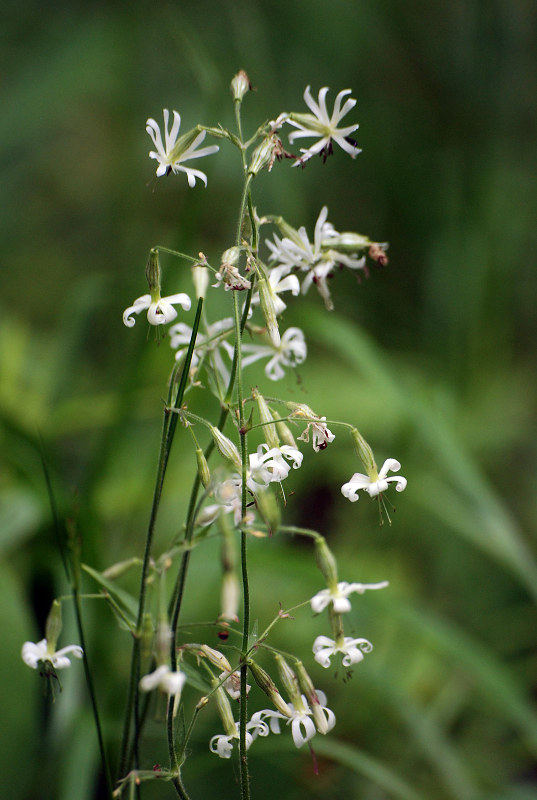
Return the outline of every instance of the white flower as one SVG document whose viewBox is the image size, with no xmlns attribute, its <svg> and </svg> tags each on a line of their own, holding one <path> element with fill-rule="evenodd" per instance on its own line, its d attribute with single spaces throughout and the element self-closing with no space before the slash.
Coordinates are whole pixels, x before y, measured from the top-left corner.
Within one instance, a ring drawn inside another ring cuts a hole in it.
<svg viewBox="0 0 537 800">
<path fill-rule="evenodd" d="M 271 252 L 270 261 L 277 261 L 280 266 L 285 266 L 288 272 L 295 267 L 303 271 L 307 271 L 317 263 L 323 256 L 321 246 L 324 238 L 328 240 L 337 234 L 331 223 L 327 222 L 328 207 L 323 205 L 315 226 L 313 246 L 310 241 L 305 226 L 300 227 L 297 232 L 288 225 L 285 230 L 289 235 L 281 239 L 274 233 L 274 242 L 265 239 L 268 248 Z"/>
<path fill-rule="evenodd" d="M 227 693 L 232 699 L 237 700 L 240 698 L 241 690 L 241 675 L 236 671 L 225 670 L 225 671 L 219 674 L 219 680 L 224 681 L 222 684 Z M 248 695 L 251 688 L 250 684 L 246 684 L 246 691 Z"/>
<path fill-rule="evenodd" d="M 388 471 L 396 471 L 400 469 L 402 465 L 395 459 L 387 459 L 378 473 L 370 476 L 360 473 L 356 473 L 351 477 L 350 481 L 342 486 L 341 493 L 353 503 L 359 499 L 357 492 L 361 489 L 365 490 L 372 498 L 387 490 L 390 482 L 396 482 L 396 491 L 401 492 L 407 487 L 407 481 L 404 477 L 399 475 L 387 477 Z"/>
<path fill-rule="evenodd" d="M 312 444 L 315 452 L 326 449 L 327 445 L 335 439 L 335 435 L 326 427 L 326 417 L 322 417 L 315 421 L 309 421 L 306 428 L 303 433 L 296 438 L 309 443 L 309 434 L 311 428 L 312 438 Z"/>
<path fill-rule="evenodd" d="M 229 759 L 231 756 L 234 742 L 239 740 L 239 723 L 235 722 L 236 732 L 230 735 L 221 734 L 213 736 L 210 741 L 209 745 L 211 752 L 215 753 L 221 758 Z M 254 740 L 258 736 L 269 736 L 269 730 L 268 725 L 256 715 L 254 714 L 246 726 L 246 749 L 248 750 Z"/>
<path fill-rule="evenodd" d="M 279 347 L 271 345 L 242 344 L 242 351 L 245 355 L 241 362 L 244 367 L 262 358 L 270 358 L 265 367 L 265 373 L 268 378 L 275 381 L 283 378 L 285 374 L 283 366 L 293 367 L 303 362 L 307 354 L 307 348 L 303 332 L 299 328 L 291 327 L 282 335 Z"/>
<path fill-rule="evenodd" d="M 303 164 L 315 154 L 322 153 L 325 158 L 332 153 L 332 141 L 334 141 L 353 158 L 361 151 L 354 142 L 349 140 L 350 134 L 357 130 L 358 124 L 353 125 L 342 128 L 337 127 L 342 118 L 356 105 L 356 100 L 349 98 L 341 106 L 343 99 L 353 91 L 349 89 L 340 91 L 336 97 L 332 117 L 329 116 L 326 105 L 326 98 L 329 88 L 325 87 L 321 88 L 318 95 L 318 102 L 314 101 L 308 85 L 304 93 L 304 99 L 311 112 L 302 114 L 292 113 L 286 121 L 299 130 L 289 133 L 289 140 L 292 144 L 295 139 L 306 137 L 318 137 L 318 141 L 305 150 L 301 148 L 302 156 L 295 164 Z"/>
<path fill-rule="evenodd" d="M 291 728 L 292 735 L 295 746 L 299 748 L 311 739 L 318 730 L 312 717 L 313 712 L 307 702 L 306 697 L 302 695 L 296 709 L 292 703 L 288 704 L 292 716 L 288 717 L 281 713 L 270 709 L 263 710 L 253 715 L 252 719 L 257 718 L 261 719 L 265 718 L 269 720 L 270 730 L 276 734 L 280 734 L 280 719 L 284 719 Z M 321 716 L 322 728 L 321 732 L 326 733 L 334 727 L 336 720 L 334 713 L 326 707 L 326 697 L 322 691 L 316 691 L 319 702 L 317 714 Z"/>
<path fill-rule="evenodd" d="M 310 602 L 313 612 L 317 614 L 322 612 L 332 602 L 334 612 L 339 614 L 351 611 L 351 604 L 347 597 L 354 592 L 362 594 L 367 590 L 385 588 L 390 584 L 386 581 L 375 584 L 370 584 L 339 582 L 336 588 L 332 589 L 324 589 L 311 598 Z"/>
<path fill-rule="evenodd" d="M 147 318 L 150 324 L 155 326 L 168 323 L 174 320 L 177 316 L 177 312 L 173 306 L 177 304 L 182 306 L 183 310 L 189 310 L 191 306 L 191 302 L 189 296 L 183 293 L 176 294 L 163 298 L 157 293 L 156 297 L 149 294 L 144 295 L 136 299 L 131 307 L 128 307 L 123 314 L 123 322 L 128 327 L 133 327 L 135 324 L 135 319 L 131 314 L 137 314 L 147 309 Z"/>
<path fill-rule="evenodd" d="M 365 257 L 357 258 L 329 247 L 330 240 L 340 235 L 327 220 L 328 209 L 325 205 L 321 210 L 315 226 L 313 245 L 309 239 L 305 226 L 296 231 L 289 226 L 285 229 L 289 235 L 281 239 L 274 234 L 274 242 L 266 240 L 267 245 L 271 252 L 270 260 L 278 262 L 279 267 L 285 267 L 287 272 L 296 269 L 306 273 L 302 283 L 301 290 L 304 295 L 314 282 L 329 311 L 333 309 L 328 280 L 334 274 L 334 270 L 339 264 L 352 269 L 362 269 L 365 265 Z"/>
<path fill-rule="evenodd" d="M 172 672 L 169 666 L 165 665 L 160 665 L 157 669 L 141 678 L 140 683 L 140 689 L 146 693 L 158 687 L 163 692 L 170 696 L 180 695 L 187 676 L 181 671 Z"/>
<path fill-rule="evenodd" d="M 280 482 L 286 478 L 289 474 L 290 466 L 284 461 L 282 453 L 279 448 L 271 448 L 266 444 L 260 444 L 255 453 L 249 455 L 249 466 L 246 483 L 247 487 L 254 493 L 266 487 L 272 482 Z"/>
<path fill-rule="evenodd" d="M 52 665 L 55 669 L 63 669 L 71 665 L 71 660 L 65 655 L 70 652 L 75 657 L 80 659 L 83 658 L 83 651 L 81 647 L 77 645 L 69 645 L 55 652 L 50 649 L 46 638 L 36 643 L 27 641 L 23 644 L 21 654 L 23 661 L 33 669 L 37 669 L 39 662 L 48 663 Z"/>
<path fill-rule="evenodd" d="M 181 141 L 177 142 L 181 119 L 178 112 L 173 111 L 174 120 L 171 130 L 168 132 L 169 110 L 163 109 L 164 118 L 165 146 L 163 144 L 159 125 L 154 119 L 149 118 L 146 123 L 146 130 L 151 137 L 156 148 L 156 152 L 150 150 L 149 157 L 158 161 L 159 165 L 156 171 L 157 176 L 162 176 L 171 172 L 175 174 L 180 171 L 185 172 L 190 187 L 194 187 L 197 177 L 207 185 L 207 177 L 202 171 L 189 167 L 182 166 L 183 162 L 215 153 L 220 149 L 216 144 L 196 151 L 197 146 L 202 143 L 206 135 L 206 131 L 202 131 L 193 139 L 187 133 L 181 147 Z"/>
<path fill-rule="evenodd" d="M 221 354 L 221 348 L 232 357 L 234 349 L 222 338 L 233 331 L 233 319 L 225 318 L 207 326 L 205 334 L 198 332 L 192 360 L 192 367 L 197 367 L 202 358 L 207 358 L 225 387 L 229 383 L 230 371 Z M 169 328 L 170 347 L 177 350 L 175 358 L 179 359 L 186 353 L 192 336 L 192 328 L 185 323 L 179 322 Z"/>
<path fill-rule="evenodd" d="M 277 316 L 281 314 L 286 308 L 286 304 L 278 295 L 285 291 L 290 291 L 296 297 L 300 292 L 300 284 L 298 278 L 294 275 L 287 275 L 288 270 L 287 265 L 283 264 L 274 268 L 269 272 L 268 277 L 269 290 L 271 294 L 274 305 L 274 311 Z M 259 292 L 255 292 L 251 300 L 251 306 L 259 305 L 260 299 Z"/>
<path fill-rule="evenodd" d="M 343 643 L 336 645 L 335 641 L 325 636 L 318 636 L 313 643 L 313 651 L 315 660 L 322 666 L 326 668 L 330 668 L 330 658 L 338 652 L 343 654 L 342 663 L 347 667 L 363 660 L 365 653 L 369 653 L 373 648 L 372 644 L 367 640 L 362 638 L 353 639 L 352 637 L 344 637 Z"/>
</svg>

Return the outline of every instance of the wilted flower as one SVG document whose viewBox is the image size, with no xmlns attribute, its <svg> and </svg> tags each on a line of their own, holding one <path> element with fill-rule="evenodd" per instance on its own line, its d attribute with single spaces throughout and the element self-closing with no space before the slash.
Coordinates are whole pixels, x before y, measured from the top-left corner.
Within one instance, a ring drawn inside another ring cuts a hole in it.
<svg viewBox="0 0 537 800">
<path fill-rule="evenodd" d="M 252 719 L 268 719 L 271 731 L 276 734 L 280 734 L 280 719 L 284 719 L 291 728 L 292 735 L 295 746 L 299 748 L 309 741 L 318 730 L 313 718 L 313 712 L 308 704 L 305 696 L 301 695 L 295 704 L 287 704 L 292 715 L 288 717 L 280 712 L 269 709 L 265 709 L 253 715 Z M 320 732 L 325 733 L 334 727 L 336 720 L 334 713 L 326 706 L 326 695 L 321 691 L 316 692 L 319 704 L 317 715 L 324 717 Z"/>
</svg>

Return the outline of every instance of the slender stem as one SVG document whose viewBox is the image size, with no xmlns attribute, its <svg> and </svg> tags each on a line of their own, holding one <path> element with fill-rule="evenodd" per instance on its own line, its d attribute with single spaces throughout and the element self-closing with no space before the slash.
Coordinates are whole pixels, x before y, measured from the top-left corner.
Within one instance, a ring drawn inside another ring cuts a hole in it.
<svg viewBox="0 0 537 800">
<path fill-rule="evenodd" d="M 105 746 L 95 690 L 88 660 L 88 650 L 85 639 L 80 600 L 80 555 L 79 548 L 75 544 L 76 540 L 74 530 L 68 530 L 72 544 L 70 561 L 67 557 L 64 539 L 61 533 L 61 526 L 52 482 L 45 454 L 44 443 L 40 439 L 40 453 L 47 489 L 55 533 L 66 577 L 71 585 L 72 595 L 79 638 L 84 655 L 83 662 L 86 682 L 90 698 L 97 735 L 102 766 L 109 798 L 113 797 L 113 788 L 110 768 Z"/>
<path fill-rule="evenodd" d="M 137 768 L 138 766 L 138 743 L 140 731 L 139 693 L 138 688 L 140 677 L 140 637 L 143 623 L 147 586 L 147 575 L 152 544 L 164 480 L 177 422 L 177 415 L 164 414 L 156 479 L 143 559 L 140 583 L 140 590 L 136 630 L 134 635 L 126 713 L 119 766 L 120 777 L 128 770 L 131 719 L 134 708 L 135 733 L 133 750 Z M 183 366 L 181 377 L 174 404 L 176 408 L 180 408 L 186 386 L 203 306 L 203 298 L 199 298 L 190 343 Z M 173 381 L 170 387 L 170 401 L 173 388 Z"/>
</svg>

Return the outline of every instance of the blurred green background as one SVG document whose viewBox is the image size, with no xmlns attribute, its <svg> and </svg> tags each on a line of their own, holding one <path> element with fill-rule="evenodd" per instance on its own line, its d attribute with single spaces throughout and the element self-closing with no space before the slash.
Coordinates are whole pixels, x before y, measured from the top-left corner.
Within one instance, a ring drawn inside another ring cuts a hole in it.
<svg viewBox="0 0 537 800">
<path fill-rule="evenodd" d="M 241 179 L 232 148 L 203 162 L 210 185 L 189 190 L 184 176 L 155 182 L 144 121 L 167 107 L 181 111 L 184 131 L 196 123 L 233 125 L 228 82 L 243 67 L 257 89 L 243 104 L 246 130 L 284 110 L 303 110 L 304 87 L 353 88 L 362 153 L 354 163 L 339 152 L 324 165 L 315 158 L 304 171 L 284 163 L 256 179 L 256 202 L 261 213 L 280 213 L 293 225 L 312 229 L 323 204 L 337 230 L 356 230 L 390 244 L 390 265 L 359 284 L 347 273 L 332 284 L 336 311 L 328 315 L 314 290 L 287 315 L 306 332 L 310 356 L 299 372 L 270 387 L 260 368 L 249 373 L 267 392 L 301 400 L 326 416 L 355 423 L 374 447 L 378 462 L 397 456 L 410 484 L 397 503 L 394 525 L 379 527 L 376 504 L 344 502 L 338 488 L 359 466 L 344 436 L 293 476 L 296 492 L 288 501 L 289 520 L 320 529 L 340 558 L 342 581 L 390 581 L 390 589 L 356 599 L 349 622 L 353 635 L 370 638 L 376 647 L 348 680 L 314 664 L 309 646 L 328 624 L 303 610 L 276 634 L 274 644 L 299 650 L 339 719 L 331 735 L 314 739 L 321 774 L 314 776 L 311 758 L 282 736 L 258 741 L 250 754 L 255 798 L 358 798 L 362 800 L 527 800 L 537 793 L 536 630 L 537 567 L 535 541 L 536 275 L 535 271 L 537 191 L 535 176 L 537 8 L 530 0 L 423 2 L 319 0 L 93 4 L 7 0 L 1 13 L 0 138 L 2 157 L 0 236 L 3 267 L 0 326 L 1 479 L 0 785 L 9 798 L 94 798 L 99 756 L 79 665 L 62 675 L 63 692 L 52 707 L 43 699 L 39 677 L 19 660 L 22 641 L 41 639 L 50 600 L 67 591 L 54 536 L 39 453 L 42 440 L 62 517 L 73 517 L 84 541 L 84 559 L 99 569 L 141 551 L 147 522 L 171 350 L 147 340 L 144 320 L 129 332 L 120 314 L 145 288 L 144 270 L 148 249 L 156 244 L 207 254 L 213 263 L 232 242 Z M 301 602 L 323 586 L 307 544 L 276 539 L 251 546 L 254 616 L 263 628 L 279 609 Z M 108 742 L 116 747 L 131 643 L 102 603 L 85 605 L 91 656 Z M 199 726 L 184 778 L 193 798 L 238 797 L 236 769 L 208 753 L 207 740 L 221 725 L 210 709 Z M 193 458 L 178 447 L 172 457 L 159 528 L 163 539 L 182 524 Z M 190 587 L 215 585 L 218 577 L 217 549 L 195 551 Z M 188 619 L 214 619 L 219 601 L 210 588 L 190 597 Z M 167 761 L 163 725 L 154 723 L 146 749 L 147 767 Z M 165 294 L 189 289 L 188 275 L 166 260 Z M 73 621 L 67 611 L 62 645 L 76 640 Z M 161 785 L 147 796 L 171 796 L 171 787 Z"/>
</svg>

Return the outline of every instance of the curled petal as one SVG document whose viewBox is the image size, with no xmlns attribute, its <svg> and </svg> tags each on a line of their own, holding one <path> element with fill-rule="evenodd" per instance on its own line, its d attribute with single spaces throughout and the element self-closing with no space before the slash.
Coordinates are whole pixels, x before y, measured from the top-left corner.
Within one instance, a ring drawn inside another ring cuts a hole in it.
<svg viewBox="0 0 537 800">
<path fill-rule="evenodd" d="M 23 644 L 21 653 L 24 663 L 33 669 L 37 669 L 38 663 L 46 658 L 47 654 L 47 640 L 44 639 L 37 643 L 27 641 Z"/>
<path fill-rule="evenodd" d="M 147 294 L 136 299 L 131 307 L 128 307 L 123 314 L 123 322 L 128 327 L 133 327 L 135 324 L 135 318 L 129 315 L 133 314 L 137 314 L 146 309 L 148 309 L 151 303 L 151 296 Z"/>
<path fill-rule="evenodd" d="M 304 715 L 298 715 L 288 722 L 291 724 L 292 734 L 293 740 L 296 747 L 299 748 L 308 741 L 315 735 L 316 731 L 315 725 L 310 716 Z"/>
</svg>

